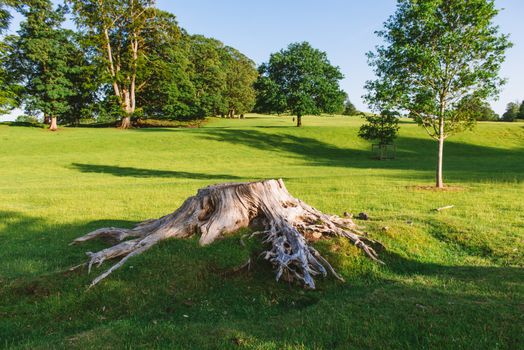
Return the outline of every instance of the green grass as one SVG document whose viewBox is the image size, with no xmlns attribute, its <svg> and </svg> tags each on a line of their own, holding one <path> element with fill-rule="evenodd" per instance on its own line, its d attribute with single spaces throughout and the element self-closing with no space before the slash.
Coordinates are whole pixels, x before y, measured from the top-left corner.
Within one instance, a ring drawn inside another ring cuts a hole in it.
<svg viewBox="0 0 524 350">
<path fill-rule="evenodd" d="M 246 120 L 212 120 L 201 129 L 156 129 L 134 130 L 64 128 L 56 133 L 34 128 L 0 126 L 0 347 L 26 349 L 69 348 L 276 349 L 524 349 L 524 123 L 480 123 L 475 130 L 451 138 L 445 145 L 445 179 L 455 190 L 442 192 L 421 189 L 433 183 L 436 145 L 419 127 L 407 121 L 402 122 L 396 160 L 380 161 L 370 159 L 370 145 L 356 137 L 361 117 L 306 117 L 302 129 L 295 128 L 290 117 L 249 116 Z M 199 188 L 213 183 L 283 177 L 291 193 L 327 213 L 367 212 L 373 220 L 364 223 L 370 235 L 388 247 L 380 255 L 387 264 L 379 267 L 343 240 L 322 241 L 316 245 L 348 281 L 342 284 L 333 278 L 319 279 L 317 291 L 307 291 L 275 280 L 271 267 L 259 258 L 251 271 L 234 274 L 229 271 L 262 250 L 256 239 L 243 248 L 237 235 L 201 249 L 196 239 L 168 241 L 133 259 L 94 289 L 85 290 L 92 277 L 83 270 L 67 274 L 66 269 L 85 260 L 85 252 L 105 248 L 103 241 L 77 246 L 67 246 L 76 237 L 103 226 L 131 227 L 135 223 L 171 212 Z M 438 213 L 431 209 L 452 204 L 455 208 Z"/>
</svg>

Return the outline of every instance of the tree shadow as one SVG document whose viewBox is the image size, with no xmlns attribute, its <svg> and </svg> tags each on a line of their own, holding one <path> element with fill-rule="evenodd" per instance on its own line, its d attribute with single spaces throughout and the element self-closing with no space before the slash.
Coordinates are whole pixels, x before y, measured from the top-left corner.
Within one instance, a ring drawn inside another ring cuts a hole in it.
<svg viewBox="0 0 524 350">
<path fill-rule="evenodd" d="M 384 271 L 369 279 L 355 277 L 345 283 L 319 279 L 319 288 L 315 291 L 305 291 L 282 282 L 276 283 L 268 265 L 261 262 L 266 272 L 247 276 L 225 277 L 209 269 L 210 264 L 230 258 L 242 249 L 236 248 L 229 252 L 231 245 L 240 246 L 236 240 L 217 242 L 219 246 L 201 247 L 194 241 L 171 240 L 136 258 L 104 283 L 89 291 L 85 289 L 92 277 L 83 268 L 74 273 L 62 273 L 64 269 L 85 261 L 84 251 L 95 250 L 108 246 L 99 242 L 90 242 L 78 247 L 67 246 L 72 239 L 100 227 L 132 227 L 136 222 L 121 220 L 101 220 L 58 225 L 51 224 L 44 219 L 6 211 L 0 213 L 0 218 L 5 224 L 0 230 L 0 237 L 4 248 L 0 252 L 0 296 L 0 323 L 6 343 L 39 344 L 44 348 L 59 344 L 70 345 L 74 341 L 84 341 L 84 347 L 93 347 L 107 335 L 111 336 L 106 346 L 125 347 L 120 338 L 152 345 L 159 340 L 167 348 L 195 344 L 195 334 L 201 334 L 196 343 L 198 348 L 216 348 L 216 342 L 223 344 L 218 348 L 231 348 L 244 339 L 281 348 L 295 344 L 308 348 L 347 348 L 348 344 L 357 348 L 379 348 L 378 344 L 389 344 L 393 348 L 439 348 L 454 337 L 457 347 L 488 348 L 519 348 L 519 324 L 524 270 L 516 267 L 472 266 L 448 266 L 405 258 L 392 251 L 381 252 L 386 264 Z M 5 271 L 25 264 L 24 260 L 43 263 L 32 271 Z M 437 277 L 440 282 L 416 281 L 418 276 Z M 54 337 L 47 337 L 53 326 Z M 136 332 L 137 327 L 147 333 Z M 205 332 L 215 328 L 218 332 Z M 486 333 L 490 337 L 477 337 Z"/>
<path fill-rule="evenodd" d="M 289 132 L 273 133 L 267 133 L 254 129 L 201 129 L 197 131 L 210 140 L 230 143 L 273 152 L 277 152 L 294 159 L 298 159 L 309 165 L 355 168 L 365 168 L 408 170 L 412 170 L 424 172 L 434 172 L 436 160 L 437 143 L 430 139 L 425 139 L 410 137 L 399 137 L 396 143 L 397 147 L 396 159 L 391 161 L 379 161 L 372 158 L 372 152 L 354 148 L 342 148 L 314 138 L 294 135 Z M 455 141 L 447 141 L 445 147 L 444 165 L 447 179 L 453 181 L 473 181 L 522 182 L 524 178 L 524 148 L 512 149 L 503 149 L 485 146 L 468 144 Z M 418 176 L 422 179 L 428 179 L 425 174 L 415 174 L 409 173 L 410 177 Z"/>
<path fill-rule="evenodd" d="M 110 174 L 114 176 L 123 177 L 150 178 L 178 178 L 200 180 L 236 180 L 241 178 L 237 176 L 222 174 L 210 174 L 187 172 L 164 170 L 144 169 L 140 168 L 103 165 L 72 163 L 71 167 L 83 173 L 91 173 Z"/>
</svg>

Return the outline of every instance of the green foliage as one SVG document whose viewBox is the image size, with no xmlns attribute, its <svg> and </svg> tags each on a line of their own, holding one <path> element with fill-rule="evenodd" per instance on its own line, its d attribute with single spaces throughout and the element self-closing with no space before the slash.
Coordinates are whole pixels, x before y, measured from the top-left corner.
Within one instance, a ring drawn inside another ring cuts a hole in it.
<svg viewBox="0 0 524 350">
<path fill-rule="evenodd" d="M 465 117 L 465 119 L 471 120 L 482 121 L 495 121 L 499 120 L 498 114 L 494 112 L 489 103 L 478 98 L 465 98 L 460 101 L 457 107 Z"/>
<path fill-rule="evenodd" d="M 349 99 L 350 98 L 347 98 L 344 104 L 344 110 L 343 115 L 352 116 L 358 115 L 360 113 Z"/>
<path fill-rule="evenodd" d="M 228 115 L 233 118 L 235 114 L 244 114 L 252 111 L 255 104 L 255 100 L 256 96 L 254 88 L 254 84 L 258 76 L 258 74 L 253 61 L 232 47 L 225 47 L 222 53 L 223 68 L 226 76 L 226 81 L 224 94 L 225 104 L 227 108 Z"/>
<path fill-rule="evenodd" d="M 7 50 L 10 57 L 9 61 L 5 62 L 10 81 L 20 84 L 23 88 L 19 92 L 18 96 L 23 103 L 27 112 L 31 114 L 41 114 L 46 118 L 55 117 L 61 119 L 72 109 L 68 100 L 75 94 L 74 82 L 70 79 L 73 72 L 70 58 L 76 56 L 77 50 L 74 44 L 72 32 L 61 28 L 64 17 L 65 8 L 61 7 L 54 9 L 51 0 L 33 0 L 30 5 L 19 6 L 18 10 L 27 18 L 20 25 L 20 29 L 17 36 L 10 36 L 6 38 Z"/>
<path fill-rule="evenodd" d="M 385 40 L 385 45 L 378 47 L 376 52 L 367 54 L 378 78 L 365 84 L 369 92 L 365 98 L 371 106 L 377 109 L 405 110 L 435 138 L 445 138 L 457 132 L 472 127 L 476 116 L 468 110 L 463 108 L 468 100 L 484 101 L 497 95 L 499 86 L 504 82 L 498 75 L 507 48 L 511 46 L 507 36 L 499 34 L 499 28 L 493 23 L 493 19 L 498 13 L 492 0 L 474 0 L 465 2 L 461 0 L 429 0 L 425 1 L 407 0 L 399 0 L 396 13 L 384 24 L 385 29 L 376 33 Z"/>
<path fill-rule="evenodd" d="M 144 34 L 145 45 L 148 49 L 147 60 L 144 56 L 139 63 L 142 68 L 139 72 L 139 80 L 145 82 L 139 91 L 139 102 L 143 107 L 144 117 L 162 119 L 179 119 L 184 120 L 202 116 L 196 105 L 197 96 L 192 79 L 192 68 L 189 56 L 189 40 L 187 34 L 180 28 L 174 15 L 157 9 L 155 18 L 146 27 Z"/>
<path fill-rule="evenodd" d="M 518 117 L 519 119 L 521 106 L 520 106 L 518 101 L 514 102 L 511 102 L 507 104 L 506 110 L 502 117 L 503 120 L 509 122 L 514 122 Z"/>
<path fill-rule="evenodd" d="M 358 136 L 369 141 L 378 141 L 380 145 L 385 145 L 392 144 L 395 139 L 396 139 L 399 128 L 398 124 L 399 122 L 398 117 L 398 113 L 389 111 L 382 111 L 380 115 L 371 115 L 365 117 L 367 123 L 362 125 L 359 130 Z"/>
<path fill-rule="evenodd" d="M 524 100 L 523 100 L 520 105 L 519 112 L 519 117 L 520 119 L 524 119 Z"/>
<path fill-rule="evenodd" d="M 39 121 L 37 117 L 36 116 L 28 115 L 21 115 L 16 118 L 15 122 L 22 123 L 38 123 Z"/>
<path fill-rule="evenodd" d="M 17 93 L 19 86 L 13 83 L 9 77 L 9 73 L 6 68 L 5 65 L 11 58 L 5 41 L 0 41 L 0 86 L 2 87 L 0 90 L 0 114 L 6 114 L 19 105 L 19 101 L 17 98 Z M 8 7 L 17 5 L 19 1 L 13 0 L 0 0 L 0 35 L 4 35 L 9 26 L 12 17 Z"/>
<path fill-rule="evenodd" d="M 318 115 L 322 113 L 337 113 L 343 111 L 343 106 L 346 95 L 339 87 L 339 82 L 343 77 L 339 68 L 331 65 L 325 52 L 315 49 L 307 42 L 290 44 L 286 49 L 271 55 L 268 63 L 262 64 L 259 68 L 260 77 L 255 85 L 258 90 L 258 102 L 257 111 L 267 110 L 269 112 L 280 112 L 285 111 L 297 116 L 300 124 L 300 117 L 307 114 Z"/>
</svg>

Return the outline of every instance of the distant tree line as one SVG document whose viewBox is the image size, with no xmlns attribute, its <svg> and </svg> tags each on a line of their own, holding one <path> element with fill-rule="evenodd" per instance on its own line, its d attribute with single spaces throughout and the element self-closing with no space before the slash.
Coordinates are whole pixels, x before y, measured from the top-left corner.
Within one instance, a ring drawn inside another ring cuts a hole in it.
<svg viewBox="0 0 524 350">
<path fill-rule="evenodd" d="M 516 102 L 511 102 L 507 104 L 505 112 L 502 116 L 502 120 L 506 121 L 511 122 L 515 121 L 517 119 L 524 119 L 524 101 L 520 102 L 518 101 L 514 101 Z"/>
<path fill-rule="evenodd" d="M 0 94 L 0 108 L 3 113 L 21 105 L 29 116 L 40 116 L 55 129 L 57 124 L 77 124 L 83 121 L 111 122 L 120 121 L 123 127 L 129 127 L 133 119 L 144 118 L 187 120 L 219 115 L 233 117 L 251 111 L 255 103 L 255 92 L 253 85 L 258 76 L 255 63 L 237 50 L 215 39 L 189 34 L 179 26 L 174 15 L 157 9 L 153 0 L 68 0 L 62 5 L 54 6 L 52 0 L 0 0 L 0 30 L 3 34 L 8 27 L 11 16 L 8 9 L 14 10 L 24 16 L 16 35 L 5 35 L 0 45 L 0 82 L 3 88 Z M 70 16 L 76 23 L 76 30 L 64 29 L 65 16 Z"/>
</svg>

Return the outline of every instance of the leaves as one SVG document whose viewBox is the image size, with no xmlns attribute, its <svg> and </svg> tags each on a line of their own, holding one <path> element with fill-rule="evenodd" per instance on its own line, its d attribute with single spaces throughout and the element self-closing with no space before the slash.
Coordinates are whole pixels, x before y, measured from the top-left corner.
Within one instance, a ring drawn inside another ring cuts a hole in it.
<svg viewBox="0 0 524 350">
<path fill-rule="evenodd" d="M 268 63 L 260 66 L 259 70 L 260 76 L 255 85 L 257 89 L 257 107 L 258 111 L 276 112 L 280 113 L 286 111 L 298 116 L 309 114 L 318 115 L 322 113 L 331 113 L 342 112 L 346 94 L 339 88 L 339 82 L 343 77 L 339 68 L 331 65 L 325 52 L 315 49 L 307 42 L 290 44 L 286 49 L 271 55 Z"/>
<path fill-rule="evenodd" d="M 396 13 L 385 22 L 383 30 L 376 33 L 384 40 L 385 44 L 377 47 L 376 51 L 367 55 L 378 79 L 365 83 L 368 93 L 365 97 L 370 106 L 377 110 L 387 109 L 407 112 L 435 138 L 446 137 L 471 126 L 475 118 L 473 113 L 465 107 L 472 101 L 484 101 L 497 95 L 499 87 L 505 82 L 499 76 L 499 71 L 504 58 L 505 51 L 511 46 L 507 35 L 499 34 L 499 28 L 493 24 L 493 19 L 498 12 L 492 0 L 474 0 L 465 2 L 461 0 L 428 0 L 424 1 L 406 0 L 399 0 Z M 440 123 L 444 125 L 443 132 L 439 127 Z"/>
</svg>

